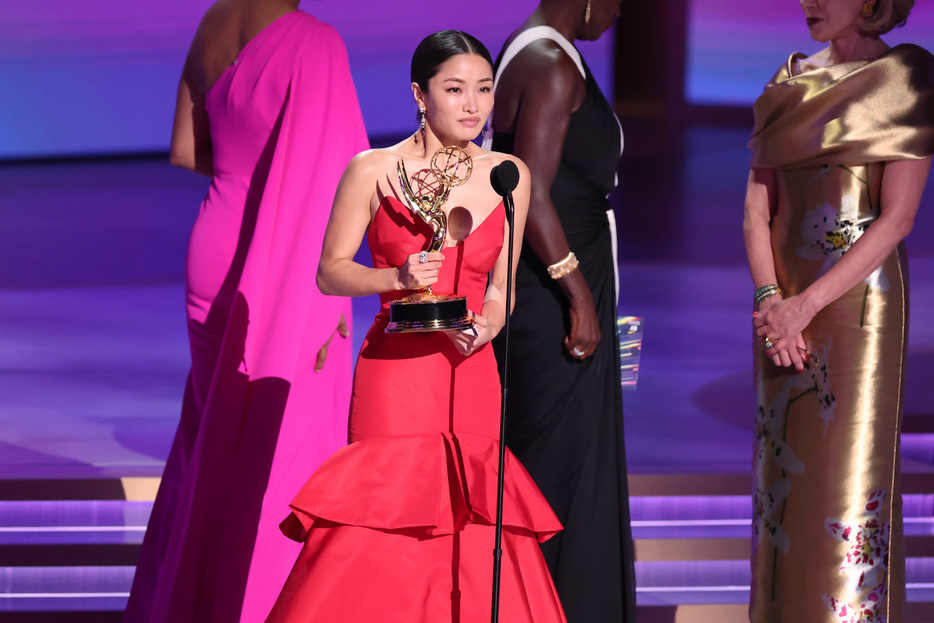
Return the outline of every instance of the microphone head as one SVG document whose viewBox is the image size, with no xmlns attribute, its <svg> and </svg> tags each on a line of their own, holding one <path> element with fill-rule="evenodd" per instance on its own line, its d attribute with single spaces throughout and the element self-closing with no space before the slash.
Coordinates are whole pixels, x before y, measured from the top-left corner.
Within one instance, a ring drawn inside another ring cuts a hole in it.
<svg viewBox="0 0 934 623">
<path fill-rule="evenodd" d="M 503 162 L 492 169 L 490 176 L 491 184 L 494 190 L 501 196 L 505 196 L 517 187 L 519 180 L 519 172 L 515 163 L 510 160 L 504 160 Z"/>
</svg>

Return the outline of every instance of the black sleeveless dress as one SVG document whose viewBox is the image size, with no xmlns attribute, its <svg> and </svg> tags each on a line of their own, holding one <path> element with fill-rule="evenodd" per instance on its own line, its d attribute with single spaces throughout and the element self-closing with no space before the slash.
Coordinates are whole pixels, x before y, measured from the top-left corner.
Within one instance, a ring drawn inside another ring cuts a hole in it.
<svg viewBox="0 0 934 623">
<path fill-rule="evenodd" d="M 621 147 L 621 133 L 615 115 L 585 63 L 587 94 L 580 108 L 571 115 L 560 164 L 550 193 L 569 245 L 580 261 L 580 269 L 593 294 L 602 337 L 592 357 L 580 362 L 567 354 L 563 341 L 570 329 L 568 299 L 529 246 L 523 246 L 516 278 L 516 307 L 511 317 L 506 439 L 509 448 L 529 471 L 565 528 L 542 546 L 569 623 L 635 622 L 634 565 L 625 458 L 614 257 L 607 213 Z M 513 154 L 514 135 L 494 132 L 493 150 Z M 493 343 L 501 371 L 504 361 L 503 334 Z"/>
</svg>

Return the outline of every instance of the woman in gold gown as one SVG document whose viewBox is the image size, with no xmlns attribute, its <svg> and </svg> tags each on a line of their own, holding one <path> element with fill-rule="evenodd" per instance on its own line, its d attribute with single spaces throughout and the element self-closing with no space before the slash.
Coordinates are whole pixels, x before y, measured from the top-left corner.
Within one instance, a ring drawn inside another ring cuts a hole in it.
<svg viewBox="0 0 934 623">
<path fill-rule="evenodd" d="M 791 621 L 798 623 L 901 623 L 905 596 L 905 565 L 901 510 L 899 454 L 908 314 L 908 278 L 904 241 L 918 209 L 934 150 L 934 56 L 914 45 L 887 46 L 878 36 L 905 22 L 914 0 L 801 0 L 811 37 L 830 46 L 812 56 L 793 54 L 770 81 L 755 105 L 755 129 L 750 144 L 753 156 L 745 206 L 744 234 L 755 291 L 755 368 L 757 397 L 754 529 L 750 618 L 752 622 Z"/>
</svg>

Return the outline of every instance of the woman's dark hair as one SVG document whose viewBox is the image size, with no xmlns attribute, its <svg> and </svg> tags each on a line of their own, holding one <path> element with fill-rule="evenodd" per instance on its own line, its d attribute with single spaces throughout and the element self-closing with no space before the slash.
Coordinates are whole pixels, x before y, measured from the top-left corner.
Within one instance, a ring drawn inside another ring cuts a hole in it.
<svg viewBox="0 0 934 623">
<path fill-rule="evenodd" d="M 424 93 L 428 91 L 428 82 L 439 70 L 442 64 L 452 57 L 461 54 L 476 54 L 482 56 L 492 67 L 493 63 L 489 51 L 479 40 L 467 33 L 455 30 L 443 30 L 432 34 L 424 38 L 416 48 L 411 63 L 411 81 L 417 83 Z"/>
</svg>

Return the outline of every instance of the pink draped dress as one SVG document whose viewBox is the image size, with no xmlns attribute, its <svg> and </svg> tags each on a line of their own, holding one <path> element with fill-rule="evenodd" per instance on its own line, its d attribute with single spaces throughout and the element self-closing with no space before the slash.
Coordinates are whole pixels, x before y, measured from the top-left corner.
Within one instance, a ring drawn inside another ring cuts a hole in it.
<svg viewBox="0 0 934 623">
<path fill-rule="evenodd" d="M 327 217 L 340 175 L 354 154 L 369 147 L 343 43 L 334 29 L 300 10 L 280 17 L 251 40 L 205 95 L 214 151 L 214 178 L 193 227 L 188 254 L 186 302 L 192 361 L 180 421 L 145 538 L 125 618 L 127 622 L 262 621 L 268 613 L 301 547 L 282 535 L 277 526 L 309 473 L 347 441 L 348 402 L 351 390 L 352 340 L 336 331 L 343 315 L 349 327 L 352 316 L 349 298 L 322 296 L 314 282 Z M 316 356 L 327 344 L 327 356 L 322 371 L 315 373 Z"/>
</svg>

